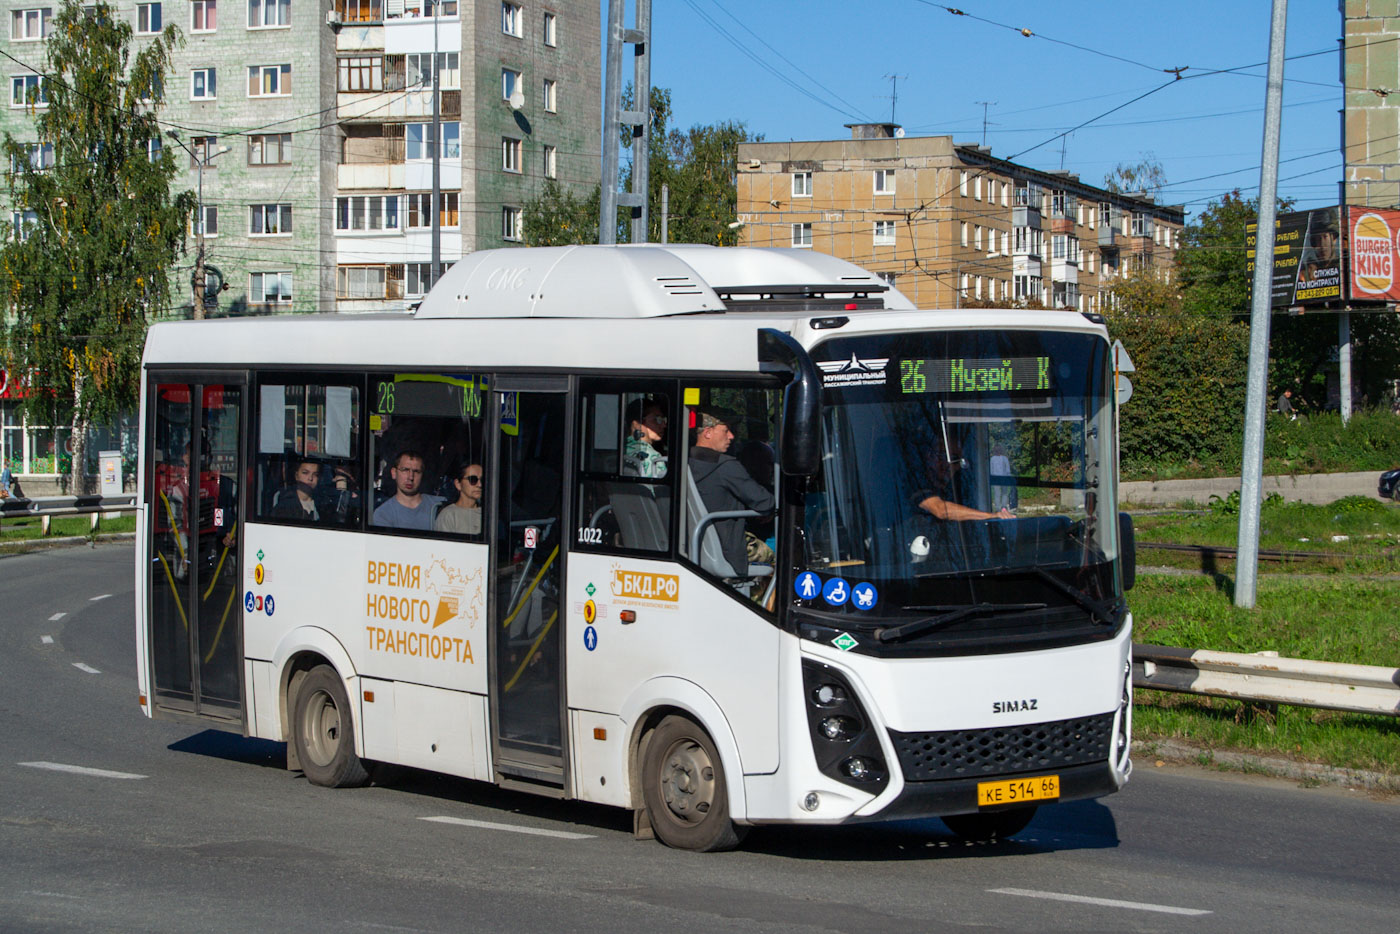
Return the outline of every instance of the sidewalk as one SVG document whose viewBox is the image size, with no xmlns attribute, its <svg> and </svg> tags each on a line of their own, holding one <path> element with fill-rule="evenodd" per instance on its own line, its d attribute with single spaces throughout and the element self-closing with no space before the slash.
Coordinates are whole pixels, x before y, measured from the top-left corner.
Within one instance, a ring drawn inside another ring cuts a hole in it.
<svg viewBox="0 0 1400 934">
<path fill-rule="evenodd" d="M 1381 471 L 1349 473 L 1265 476 L 1261 487 L 1264 494 L 1279 493 L 1287 500 L 1315 504 L 1326 504 L 1347 496 L 1359 495 L 1382 501 L 1376 492 Z M 1152 481 L 1129 481 L 1120 483 L 1119 495 L 1120 503 L 1138 505 L 1174 505 L 1185 501 L 1205 505 L 1213 494 L 1222 498 L 1240 489 L 1239 477 L 1218 477 L 1178 480 Z"/>
</svg>

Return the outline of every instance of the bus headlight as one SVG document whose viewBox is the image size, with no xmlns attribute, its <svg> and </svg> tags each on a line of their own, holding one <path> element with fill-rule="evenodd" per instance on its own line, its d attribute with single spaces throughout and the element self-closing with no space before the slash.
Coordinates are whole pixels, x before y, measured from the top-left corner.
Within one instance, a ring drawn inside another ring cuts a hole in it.
<svg viewBox="0 0 1400 934">
<path fill-rule="evenodd" d="M 860 787 L 864 792 L 877 793 L 889 779 L 878 735 L 843 674 L 830 666 L 813 660 L 804 660 L 802 664 L 808 717 L 816 763 L 823 774 L 843 784 Z"/>
</svg>

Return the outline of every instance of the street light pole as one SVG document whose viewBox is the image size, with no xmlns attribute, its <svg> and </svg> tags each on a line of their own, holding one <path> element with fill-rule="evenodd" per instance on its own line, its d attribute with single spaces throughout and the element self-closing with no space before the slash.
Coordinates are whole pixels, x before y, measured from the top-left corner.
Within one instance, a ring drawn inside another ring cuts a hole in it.
<svg viewBox="0 0 1400 934">
<path fill-rule="evenodd" d="M 192 284 L 193 299 L 192 306 L 192 319 L 203 319 L 205 315 L 206 280 L 205 275 L 205 217 L 203 211 L 202 182 L 204 169 L 211 157 L 228 150 L 222 149 L 217 153 L 206 152 L 202 159 L 173 131 L 167 131 L 167 135 L 189 153 L 196 165 L 198 174 L 197 193 L 197 216 L 195 225 L 196 243 L 196 253 Z"/>
</svg>

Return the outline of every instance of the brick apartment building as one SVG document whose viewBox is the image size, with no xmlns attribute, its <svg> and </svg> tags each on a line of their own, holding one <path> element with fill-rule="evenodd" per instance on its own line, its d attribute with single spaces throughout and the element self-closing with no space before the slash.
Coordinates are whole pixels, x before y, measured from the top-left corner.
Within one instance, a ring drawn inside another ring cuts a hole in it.
<svg viewBox="0 0 1400 934">
<path fill-rule="evenodd" d="M 847 140 L 745 143 L 738 150 L 738 210 L 743 245 L 811 248 L 852 261 L 880 274 L 922 307 L 956 307 L 969 304 L 1040 304 L 1045 307 L 1097 311 L 1113 278 L 1137 268 L 1159 268 L 1169 275 L 1185 214 L 1181 207 L 1157 205 L 1151 197 L 1117 194 L 1082 182 L 1074 173 L 1041 171 L 995 157 L 984 147 L 955 144 L 949 136 L 905 137 L 894 124 L 856 124 Z"/>
</svg>

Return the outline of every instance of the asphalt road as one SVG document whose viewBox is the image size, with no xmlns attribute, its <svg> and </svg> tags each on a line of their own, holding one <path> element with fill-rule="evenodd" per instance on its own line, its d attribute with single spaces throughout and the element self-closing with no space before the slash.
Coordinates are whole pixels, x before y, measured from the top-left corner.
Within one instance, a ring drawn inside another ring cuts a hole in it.
<svg viewBox="0 0 1400 934">
<path fill-rule="evenodd" d="M 383 786 L 337 791 L 317 788 L 285 769 L 281 745 L 143 718 L 135 701 L 131 546 L 113 545 L 0 558 L 0 931 L 574 931 L 642 932 L 939 931 L 1400 931 L 1400 889 L 1395 882 L 1400 804 L 1355 793 L 1141 762 L 1127 790 L 1106 800 L 1049 807 L 1015 841 L 987 846 L 959 843 L 936 821 L 844 828 L 758 828 L 737 853 L 697 855 L 631 839 L 629 815 L 610 809 L 541 799 L 405 769 Z"/>
</svg>

